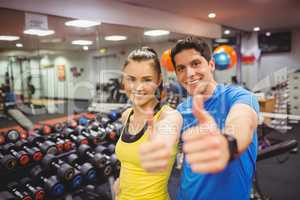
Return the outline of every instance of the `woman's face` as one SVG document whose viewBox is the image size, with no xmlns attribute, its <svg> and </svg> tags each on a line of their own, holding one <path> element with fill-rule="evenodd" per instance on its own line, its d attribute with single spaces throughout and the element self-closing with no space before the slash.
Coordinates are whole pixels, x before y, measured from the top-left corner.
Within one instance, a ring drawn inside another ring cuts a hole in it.
<svg viewBox="0 0 300 200">
<path fill-rule="evenodd" d="M 146 104 L 152 100 L 156 98 L 155 93 L 161 81 L 161 77 L 158 74 L 153 65 L 153 60 L 145 61 L 141 61 L 139 62 L 131 60 L 130 61 L 123 71 L 124 74 L 123 79 L 124 88 L 128 97 L 134 105 L 138 106 L 142 106 Z"/>
</svg>

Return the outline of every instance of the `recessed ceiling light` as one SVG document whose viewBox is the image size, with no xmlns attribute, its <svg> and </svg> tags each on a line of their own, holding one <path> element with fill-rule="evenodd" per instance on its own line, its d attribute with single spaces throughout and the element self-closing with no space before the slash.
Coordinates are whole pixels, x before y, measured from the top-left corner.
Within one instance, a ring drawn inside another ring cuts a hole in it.
<svg viewBox="0 0 300 200">
<path fill-rule="evenodd" d="M 39 41 L 42 43 L 58 43 L 62 42 L 62 39 L 60 38 L 46 38 Z"/>
<path fill-rule="evenodd" d="M 4 35 L 0 35 L 0 40 L 3 41 L 15 41 L 20 39 L 20 37 L 18 36 L 14 36 Z"/>
<path fill-rule="evenodd" d="M 56 32 L 53 30 L 49 30 L 33 29 L 28 29 L 24 31 L 24 34 L 33 35 L 42 36 L 46 36 L 54 34 Z"/>
<path fill-rule="evenodd" d="M 229 40 L 225 38 L 219 38 L 214 40 L 216 41 L 214 42 L 221 43 L 225 43 L 229 42 Z"/>
<path fill-rule="evenodd" d="M 23 44 L 22 43 L 18 43 L 17 42 L 16 47 L 21 48 L 23 47 Z"/>
<path fill-rule="evenodd" d="M 269 37 L 270 35 L 271 37 L 271 32 L 266 32 L 265 35 Z"/>
<path fill-rule="evenodd" d="M 150 31 L 146 31 L 145 30 L 144 35 L 149 36 L 155 37 L 159 36 L 168 35 L 170 34 L 170 31 L 164 30 L 148 30 Z"/>
<path fill-rule="evenodd" d="M 211 19 L 216 17 L 216 13 L 209 13 L 208 16 L 208 18 L 212 18 Z"/>
<path fill-rule="evenodd" d="M 88 40 L 76 40 L 72 41 L 72 44 L 77 45 L 89 45 L 93 44 L 93 42 Z"/>
<path fill-rule="evenodd" d="M 254 27 L 253 30 L 257 32 L 260 31 L 260 27 Z"/>
<path fill-rule="evenodd" d="M 232 32 L 228 29 L 224 31 L 225 36 L 226 35 L 228 35 Z"/>
<path fill-rule="evenodd" d="M 87 51 L 89 48 L 88 46 L 83 46 L 83 50 Z"/>
<path fill-rule="evenodd" d="M 101 48 L 100 50 L 99 48 L 99 53 L 103 54 L 107 52 L 107 48 Z"/>
<path fill-rule="evenodd" d="M 102 23 L 100 22 L 98 22 L 86 20 L 71 20 L 73 21 L 69 21 L 65 22 L 66 27 L 67 26 L 71 26 L 83 28 L 87 28 L 99 25 Z"/>
<path fill-rule="evenodd" d="M 125 40 L 128 38 L 126 36 L 116 35 L 112 35 L 110 36 L 106 36 L 104 39 L 108 41 L 120 41 Z"/>
</svg>

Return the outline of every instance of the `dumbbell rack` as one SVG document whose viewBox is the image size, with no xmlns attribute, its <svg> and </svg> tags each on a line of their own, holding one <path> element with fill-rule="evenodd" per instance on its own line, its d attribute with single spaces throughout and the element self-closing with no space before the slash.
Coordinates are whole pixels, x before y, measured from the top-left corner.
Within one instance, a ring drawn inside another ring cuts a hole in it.
<svg viewBox="0 0 300 200">
<path fill-rule="evenodd" d="M 1 199 L 22 199 L 20 198 L 15 198 L 11 195 L 8 195 L 11 193 L 6 191 L 7 189 L 7 183 L 15 181 L 20 179 L 29 174 L 30 174 L 30 170 L 35 166 L 41 163 L 32 163 L 24 167 L 18 167 L 15 169 L 8 172 L 4 172 L 4 170 L 0 170 L 0 176 L 2 176 L 2 180 L 0 182 L 0 195 Z M 62 196 L 60 197 L 52 197 L 46 196 L 45 200 L 46 199 L 67 199 L 71 197 L 83 195 L 83 199 L 92 199 L 97 197 L 99 200 L 99 194 L 96 194 L 94 190 L 93 192 L 91 189 L 92 187 L 97 188 L 101 187 L 103 185 L 104 187 L 108 187 L 112 184 L 115 177 L 115 175 L 102 179 L 102 180 L 98 178 L 96 182 L 93 182 L 93 183 L 86 186 L 83 186 L 75 190 L 71 191 L 69 191 Z M 69 155 L 78 152 L 76 151 L 78 150 L 74 149 L 67 152 L 64 152 L 58 155 L 55 155 L 55 158 L 64 160 Z M 106 145 L 110 143 L 111 142 L 106 141 L 103 141 L 97 145 Z M 109 197 L 105 198 L 103 197 L 100 199 L 112 199 Z M 88 197 L 87 194 L 91 194 L 91 198 Z"/>
</svg>

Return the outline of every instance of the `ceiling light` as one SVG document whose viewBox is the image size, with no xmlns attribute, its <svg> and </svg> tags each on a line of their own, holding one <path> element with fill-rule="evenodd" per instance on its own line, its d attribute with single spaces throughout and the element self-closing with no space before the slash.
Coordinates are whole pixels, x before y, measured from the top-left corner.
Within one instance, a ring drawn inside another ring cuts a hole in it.
<svg viewBox="0 0 300 200">
<path fill-rule="evenodd" d="M 24 31 L 24 34 L 33 35 L 42 36 L 46 36 L 54 34 L 56 32 L 53 30 L 49 30 L 33 29 L 28 29 Z"/>
<path fill-rule="evenodd" d="M 269 37 L 270 35 L 271 37 L 271 32 L 266 32 L 265 35 Z"/>
<path fill-rule="evenodd" d="M 170 31 L 164 30 L 148 30 L 150 31 L 146 31 L 145 30 L 144 35 L 149 36 L 155 37 L 158 36 L 169 35 L 170 33 Z"/>
<path fill-rule="evenodd" d="M 227 29 L 227 30 L 224 31 L 225 36 L 226 35 L 228 35 L 232 32 L 231 31 Z"/>
<path fill-rule="evenodd" d="M 0 35 L 0 40 L 5 41 L 15 41 L 20 39 L 20 37 L 18 36 L 14 36 L 4 35 Z"/>
<path fill-rule="evenodd" d="M 23 44 L 22 43 L 18 43 L 17 42 L 16 47 L 21 48 L 23 47 Z"/>
<path fill-rule="evenodd" d="M 219 43 L 225 43 L 229 42 L 229 40 L 224 38 L 219 38 L 214 40 L 216 41 L 214 42 Z"/>
<path fill-rule="evenodd" d="M 42 43 L 58 43 L 62 42 L 62 39 L 60 38 L 46 38 L 39 41 Z"/>
<path fill-rule="evenodd" d="M 260 27 L 254 27 L 253 30 L 257 32 L 260 31 Z"/>
<path fill-rule="evenodd" d="M 101 48 L 100 50 L 99 48 L 99 53 L 104 54 L 107 52 L 107 48 Z"/>
<path fill-rule="evenodd" d="M 71 20 L 73 21 L 69 21 L 65 22 L 66 27 L 67 26 L 71 26 L 83 28 L 87 28 L 99 25 L 102 23 L 100 22 L 91 21 L 85 20 Z"/>
<path fill-rule="evenodd" d="M 112 35 L 110 36 L 106 36 L 104 39 L 108 41 L 120 41 L 125 40 L 128 38 L 126 36 L 116 35 Z"/>
<path fill-rule="evenodd" d="M 83 46 L 83 50 L 87 51 L 89 48 L 88 46 Z"/>
<path fill-rule="evenodd" d="M 93 44 L 93 42 L 88 40 L 76 40 L 72 41 L 72 44 L 77 45 L 89 45 Z"/>
<path fill-rule="evenodd" d="M 216 17 L 216 14 L 214 13 L 209 13 L 208 15 L 209 19 L 210 17 L 211 19 Z"/>
</svg>

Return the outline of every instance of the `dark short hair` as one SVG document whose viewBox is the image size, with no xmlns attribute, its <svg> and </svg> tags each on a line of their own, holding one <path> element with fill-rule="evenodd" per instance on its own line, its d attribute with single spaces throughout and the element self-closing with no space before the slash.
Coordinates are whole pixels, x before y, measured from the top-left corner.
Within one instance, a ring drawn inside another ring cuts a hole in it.
<svg viewBox="0 0 300 200">
<path fill-rule="evenodd" d="M 204 57 L 207 61 L 208 63 L 211 59 L 211 52 L 209 47 L 207 43 L 201 39 L 195 37 L 189 36 L 182 40 L 178 40 L 175 46 L 172 48 L 171 53 L 171 59 L 174 66 L 175 68 L 176 66 L 175 59 L 174 59 L 176 55 L 177 54 L 184 50 L 189 49 L 194 49 L 200 53 L 200 55 Z"/>
</svg>

